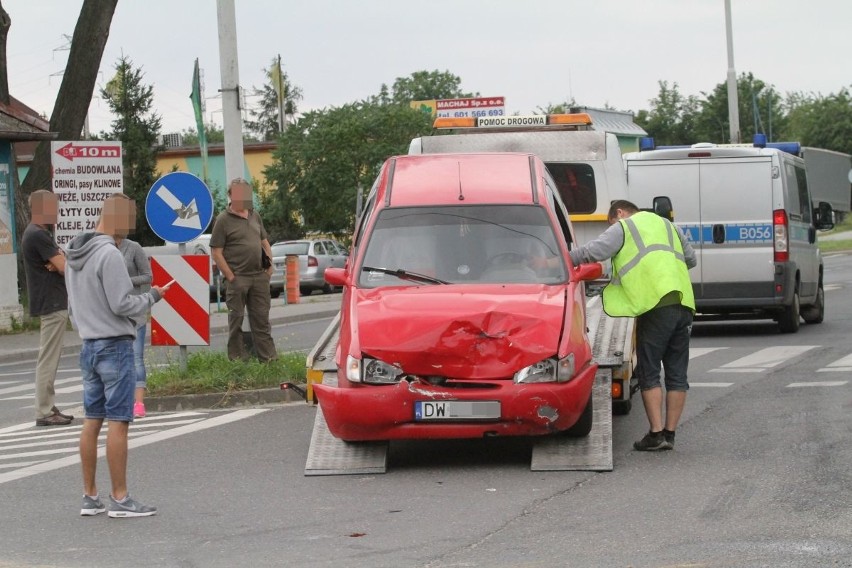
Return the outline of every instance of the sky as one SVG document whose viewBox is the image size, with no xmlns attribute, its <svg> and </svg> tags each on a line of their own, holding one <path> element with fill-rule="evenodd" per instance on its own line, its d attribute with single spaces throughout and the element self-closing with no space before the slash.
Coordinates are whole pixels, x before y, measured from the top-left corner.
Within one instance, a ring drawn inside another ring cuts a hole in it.
<svg viewBox="0 0 852 568">
<path fill-rule="evenodd" d="M 728 65 L 724 0 L 433 0 L 426 2 L 398 0 L 235 0 L 240 85 L 248 92 L 267 81 L 263 71 L 279 54 L 291 82 L 304 92 L 298 111 L 339 106 L 377 94 L 382 86 L 417 71 L 447 71 L 461 78 L 461 89 L 488 97 L 505 97 L 506 113 L 531 114 L 548 105 L 574 99 L 579 105 L 634 111 L 651 108 L 649 102 L 659 93 L 659 80 L 678 84 L 681 94 L 699 96 L 726 81 Z M 118 58 L 125 54 L 144 74 L 144 82 L 154 87 L 154 109 L 162 118 L 163 134 L 195 127 L 190 97 L 193 63 L 197 57 L 203 72 L 207 122 L 222 125 L 217 8 L 217 0 L 119 0 L 102 60 L 99 88 L 114 75 Z M 783 94 L 798 92 L 827 95 L 852 86 L 852 2 L 844 0 L 730 0 L 736 73 L 750 72 Z M 82 0 L 0 0 L 12 21 L 7 43 L 8 78 L 12 95 L 49 117 L 58 91 Z M 94 133 L 109 129 L 112 117 L 105 102 L 94 97 L 89 112 L 89 128 Z"/>
</svg>

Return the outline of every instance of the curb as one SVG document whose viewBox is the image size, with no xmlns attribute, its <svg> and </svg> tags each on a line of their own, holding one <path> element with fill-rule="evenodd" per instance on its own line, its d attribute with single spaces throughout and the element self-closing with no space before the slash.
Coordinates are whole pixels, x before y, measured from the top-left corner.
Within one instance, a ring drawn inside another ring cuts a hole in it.
<svg viewBox="0 0 852 568">
<path fill-rule="evenodd" d="M 296 323 L 304 321 L 334 317 L 339 311 L 339 307 L 332 310 L 326 310 L 310 313 L 273 317 L 270 318 L 270 325 L 281 324 Z M 10 363 L 28 360 L 37 358 L 39 350 L 38 348 L 28 348 L 9 353 L 0 354 L 0 362 L 6 363 Z M 62 356 L 80 352 L 81 346 L 79 337 L 76 342 L 64 345 L 61 351 Z M 211 326 L 210 331 L 211 336 L 216 335 L 225 335 L 228 331 L 227 325 L 219 325 Z M 39 332 L 33 332 L 36 336 L 36 343 L 38 343 L 37 336 Z"/>
<path fill-rule="evenodd" d="M 193 394 L 156 397 L 145 397 L 145 408 L 150 412 L 182 411 L 200 409 L 219 409 L 241 407 L 252 407 L 261 405 L 291 403 L 301 402 L 307 404 L 304 400 L 289 389 L 279 389 L 272 388 L 258 390 L 236 391 L 224 393 Z"/>
</svg>

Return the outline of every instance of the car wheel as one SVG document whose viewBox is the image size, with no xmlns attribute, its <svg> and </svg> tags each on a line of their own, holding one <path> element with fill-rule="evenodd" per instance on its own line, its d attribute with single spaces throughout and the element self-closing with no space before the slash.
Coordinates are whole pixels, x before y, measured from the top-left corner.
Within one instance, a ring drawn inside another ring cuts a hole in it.
<svg viewBox="0 0 852 568">
<path fill-rule="evenodd" d="M 563 433 L 569 437 L 584 437 L 588 436 L 592 428 L 593 422 L 593 398 L 592 393 L 590 393 L 588 402 L 577 422 Z"/>
<path fill-rule="evenodd" d="M 809 324 L 818 324 L 824 322 L 824 311 L 825 307 L 824 302 L 824 291 L 822 282 L 820 282 L 815 303 L 813 306 L 806 307 L 802 312 L 802 316 L 805 322 Z"/>
<path fill-rule="evenodd" d="M 334 290 L 334 286 L 333 288 L 330 284 L 326 283 L 323 288 L 322 290 L 323 294 L 329 294 L 333 292 Z"/>
<path fill-rule="evenodd" d="M 276 290 L 271 290 L 270 293 L 271 298 L 277 298 L 280 296 L 281 292 L 281 290 L 279 289 L 274 289 Z"/>
<path fill-rule="evenodd" d="M 311 290 L 308 288 L 304 287 L 300 287 L 300 295 L 303 296 L 307 296 L 311 294 L 312 290 Z"/>
<path fill-rule="evenodd" d="M 798 291 L 797 289 L 793 294 L 793 299 L 790 305 L 785 308 L 778 319 L 778 324 L 779 328 L 782 333 L 795 333 L 798 331 L 800 324 L 800 303 Z"/>
</svg>

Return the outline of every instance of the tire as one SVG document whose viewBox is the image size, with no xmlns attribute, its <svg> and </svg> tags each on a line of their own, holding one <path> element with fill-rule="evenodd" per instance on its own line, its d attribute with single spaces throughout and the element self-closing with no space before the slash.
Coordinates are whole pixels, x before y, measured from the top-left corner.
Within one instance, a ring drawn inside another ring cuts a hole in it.
<svg viewBox="0 0 852 568">
<path fill-rule="evenodd" d="M 588 436 L 592 428 L 593 422 L 593 395 L 590 393 L 588 402 L 577 422 L 571 427 L 564 431 L 565 436 L 578 438 Z"/>
<path fill-rule="evenodd" d="M 272 290 L 270 293 L 271 298 L 278 298 L 281 294 L 281 290 L 279 289 L 274 289 L 276 290 Z"/>
<path fill-rule="evenodd" d="M 612 413 L 615 415 L 628 415 L 632 409 L 632 400 L 613 400 L 612 403 Z"/>
<path fill-rule="evenodd" d="M 308 288 L 304 287 L 300 287 L 300 295 L 303 296 L 307 296 L 311 294 L 312 292 L 312 290 Z"/>
<path fill-rule="evenodd" d="M 793 294 L 793 299 L 790 305 L 786 307 L 778 319 L 778 324 L 779 328 L 782 333 L 795 333 L 799 330 L 800 324 L 800 303 L 798 291 L 797 289 Z"/>
<path fill-rule="evenodd" d="M 821 281 L 818 288 L 816 301 L 813 306 L 809 306 L 802 310 L 802 316 L 805 322 L 809 324 L 818 324 L 824 322 L 824 313 L 825 309 L 824 296 L 824 291 L 822 283 Z"/>
</svg>

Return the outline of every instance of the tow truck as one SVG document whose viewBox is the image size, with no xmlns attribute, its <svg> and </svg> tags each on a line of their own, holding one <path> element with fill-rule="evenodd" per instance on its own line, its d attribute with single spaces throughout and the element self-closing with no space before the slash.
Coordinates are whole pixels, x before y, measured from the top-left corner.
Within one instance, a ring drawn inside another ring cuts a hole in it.
<svg viewBox="0 0 852 568">
<path fill-rule="evenodd" d="M 433 135 L 412 139 L 409 155 L 456 153 L 523 152 L 535 154 L 543 160 L 569 213 L 578 246 L 596 237 L 608 227 L 607 214 L 611 200 L 629 198 L 622 157 L 617 137 L 609 132 L 593 130 L 591 117 L 585 113 L 502 117 L 436 118 Z M 628 414 L 632 408 L 631 396 L 638 389 L 633 374 L 635 360 L 635 327 L 633 318 L 613 318 L 603 312 L 600 292 L 608 280 L 609 270 L 607 265 L 604 279 L 587 284 L 586 323 L 594 361 L 598 366 L 593 388 L 594 416 L 591 432 L 585 437 L 544 436 L 534 439 L 531 469 L 535 471 L 612 471 L 612 414 Z M 351 443 L 335 438 L 329 430 L 322 409 L 318 406 L 304 475 L 366 474 L 383 473 L 387 470 L 388 441 Z M 308 401 L 314 400 L 312 385 L 319 384 L 337 386 L 335 357 L 339 336 L 339 314 L 331 323 L 307 357 Z"/>
</svg>

